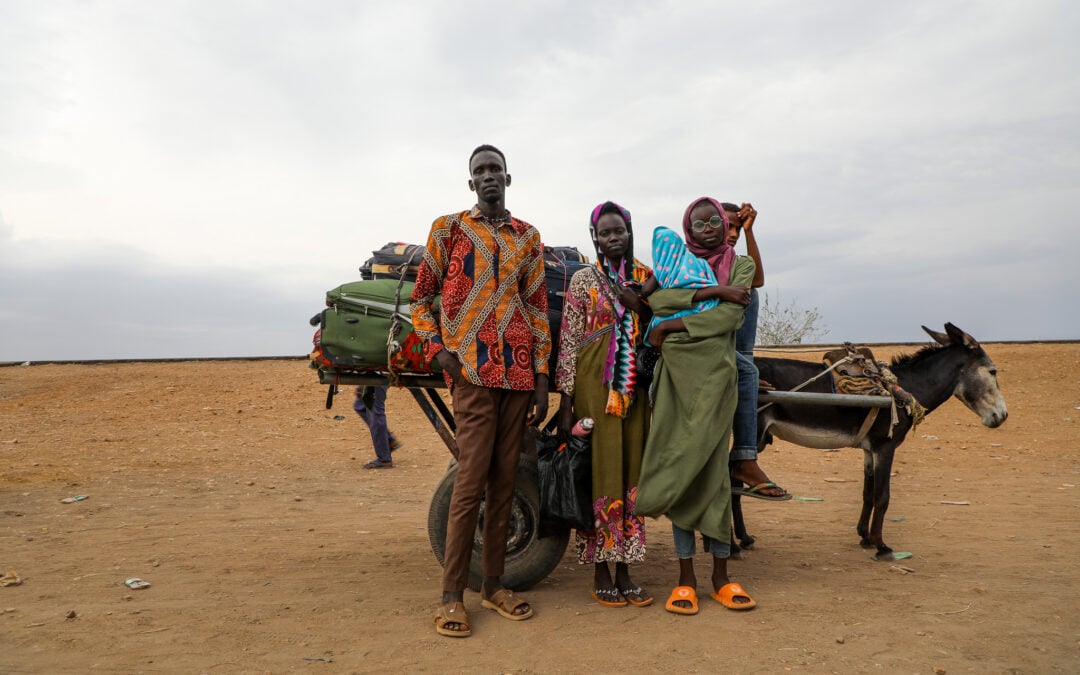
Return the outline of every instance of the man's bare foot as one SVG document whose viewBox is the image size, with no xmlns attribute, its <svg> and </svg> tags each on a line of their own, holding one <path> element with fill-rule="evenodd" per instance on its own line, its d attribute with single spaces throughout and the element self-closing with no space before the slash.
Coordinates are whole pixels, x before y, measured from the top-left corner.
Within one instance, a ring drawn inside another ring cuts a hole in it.
<svg viewBox="0 0 1080 675">
<path fill-rule="evenodd" d="M 732 462 L 730 466 L 730 473 L 732 478 L 740 481 L 751 488 L 771 481 L 760 466 L 755 458 L 751 460 L 740 460 Z M 782 487 L 775 485 L 758 489 L 758 493 L 770 497 L 784 497 L 788 492 Z"/>
</svg>

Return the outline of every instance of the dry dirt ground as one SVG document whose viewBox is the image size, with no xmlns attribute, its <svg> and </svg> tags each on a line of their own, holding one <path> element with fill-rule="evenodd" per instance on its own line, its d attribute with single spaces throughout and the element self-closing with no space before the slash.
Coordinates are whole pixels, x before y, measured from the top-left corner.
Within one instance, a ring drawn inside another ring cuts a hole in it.
<svg viewBox="0 0 1080 675">
<path fill-rule="evenodd" d="M 365 471 L 360 466 L 374 454 L 346 391 L 330 412 L 324 409 L 325 390 L 302 360 L 44 365 L 0 369 L 0 573 L 15 571 L 23 583 L 0 588 L 0 672 L 243 672 L 506 671 L 963 672 L 1080 672 L 1080 455 L 1080 344 L 989 344 L 1011 412 L 1006 425 L 991 431 L 954 399 L 920 425 L 898 453 L 885 541 L 914 557 L 901 563 L 873 562 L 853 532 L 860 501 L 861 451 L 824 452 L 780 444 L 761 457 L 768 472 L 796 494 L 825 500 L 779 503 L 745 500 L 756 548 L 730 567 L 760 604 L 753 612 L 733 613 L 704 596 L 697 617 L 672 616 L 661 607 L 608 609 L 589 598 L 591 570 L 578 567 L 571 548 L 555 572 L 526 594 L 537 610 L 533 620 L 514 624 L 480 608 L 476 594 L 466 594 L 475 634 L 465 641 L 438 637 L 431 624 L 441 579 L 425 533 L 429 498 L 450 457 L 405 390 L 390 392 L 391 427 L 405 443 L 393 470 Z M 649 553 L 636 578 L 662 599 L 677 579 L 670 529 L 665 521 L 649 521 Z M 131 576 L 152 583 L 142 591 L 122 585 Z M 876 348 L 879 358 L 914 348 Z"/>
</svg>

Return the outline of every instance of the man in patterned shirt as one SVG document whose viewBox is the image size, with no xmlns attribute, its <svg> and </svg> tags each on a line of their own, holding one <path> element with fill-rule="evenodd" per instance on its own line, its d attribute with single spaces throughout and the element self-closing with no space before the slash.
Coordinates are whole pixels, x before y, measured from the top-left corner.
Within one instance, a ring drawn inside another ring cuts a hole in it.
<svg viewBox="0 0 1080 675">
<path fill-rule="evenodd" d="M 505 209 L 505 189 L 511 182 L 503 153 L 491 145 L 480 145 L 469 158 L 469 189 L 477 194 L 477 204 L 472 209 L 438 218 L 432 225 L 413 293 L 411 309 L 416 333 L 425 340 L 425 359 L 439 361 L 452 393 L 458 451 L 458 471 L 451 500 L 446 539 L 442 600 L 435 621 L 438 634 L 464 638 L 472 633 L 463 603 L 481 498 L 486 493 L 484 525 L 482 605 L 513 621 L 531 618 L 534 610 L 502 585 L 508 523 L 522 439 L 526 425 L 540 423 L 546 415 L 548 395 L 548 359 L 551 347 L 542 246 L 537 229 L 513 216 Z M 435 295 L 442 293 L 441 308 L 434 309 Z"/>
</svg>

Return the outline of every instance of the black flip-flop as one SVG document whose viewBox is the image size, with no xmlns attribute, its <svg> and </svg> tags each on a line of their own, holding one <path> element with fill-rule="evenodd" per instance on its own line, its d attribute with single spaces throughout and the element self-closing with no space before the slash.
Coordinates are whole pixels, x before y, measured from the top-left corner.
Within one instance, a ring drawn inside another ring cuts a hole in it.
<svg viewBox="0 0 1080 675">
<path fill-rule="evenodd" d="M 393 461 L 385 462 L 378 459 L 374 459 L 364 464 L 362 468 L 369 469 L 380 469 L 393 468 Z"/>
</svg>

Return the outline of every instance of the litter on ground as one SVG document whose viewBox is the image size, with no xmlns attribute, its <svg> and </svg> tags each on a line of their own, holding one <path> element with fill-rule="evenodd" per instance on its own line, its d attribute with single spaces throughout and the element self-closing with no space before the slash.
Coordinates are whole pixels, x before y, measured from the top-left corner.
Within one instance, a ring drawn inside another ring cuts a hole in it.
<svg viewBox="0 0 1080 675">
<path fill-rule="evenodd" d="M 21 585 L 22 581 L 18 574 L 13 569 L 0 576 L 0 587 L 4 587 Z"/>
</svg>

